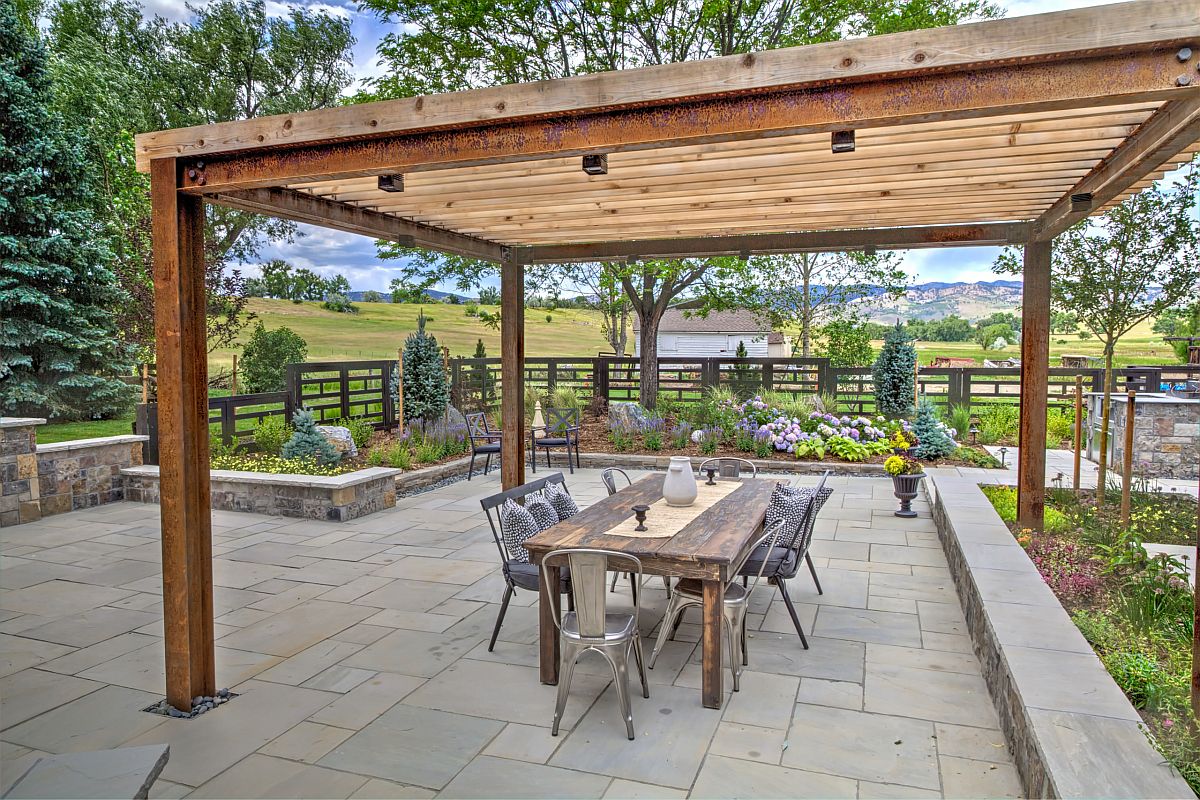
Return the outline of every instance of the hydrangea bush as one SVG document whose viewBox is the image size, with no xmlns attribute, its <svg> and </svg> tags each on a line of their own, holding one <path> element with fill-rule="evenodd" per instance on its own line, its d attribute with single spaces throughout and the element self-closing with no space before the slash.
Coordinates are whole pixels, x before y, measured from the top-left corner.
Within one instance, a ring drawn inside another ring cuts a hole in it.
<svg viewBox="0 0 1200 800">
<path fill-rule="evenodd" d="M 789 416 L 756 396 L 739 407 L 741 417 L 736 429 L 747 434 L 754 445 L 741 449 L 758 452 L 760 443 L 767 443 L 775 452 L 787 452 L 799 458 L 809 457 L 822 458 L 829 452 L 849 461 L 863 461 L 871 456 L 890 452 L 894 448 L 891 439 L 892 430 L 907 426 L 907 422 L 890 422 L 882 417 L 838 415 L 814 411 L 803 417 Z M 741 436 L 737 441 L 744 442 L 747 437 Z"/>
</svg>

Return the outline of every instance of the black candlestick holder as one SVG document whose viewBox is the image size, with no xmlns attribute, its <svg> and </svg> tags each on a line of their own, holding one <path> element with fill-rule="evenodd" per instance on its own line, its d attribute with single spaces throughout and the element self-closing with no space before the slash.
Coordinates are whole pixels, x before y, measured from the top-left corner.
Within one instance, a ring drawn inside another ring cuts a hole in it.
<svg viewBox="0 0 1200 800">
<path fill-rule="evenodd" d="M 708 478 L 706 485 L 712 486 L 716 484 L 714 477 L 717 471 L 714 467 L 706 467 L 705 472 Z"/>
<path fill-rule="evenodd" d="M 643 532 L 648 530 L 645 524 L 646 517 L 649 510 L 649 505 L 634 505 L 632 509 L 637 520 L 638 524 L 635 528 L 636 531 Z"/>
</svg>

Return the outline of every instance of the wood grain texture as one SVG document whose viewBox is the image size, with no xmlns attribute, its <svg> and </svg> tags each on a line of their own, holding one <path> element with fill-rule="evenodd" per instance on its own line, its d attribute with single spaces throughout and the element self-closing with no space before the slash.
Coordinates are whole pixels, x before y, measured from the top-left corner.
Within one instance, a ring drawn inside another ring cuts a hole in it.
<svg viewBox="0 0 1200 800">
<path fill-rule="evenodd" d="M 707 708 L 720 709 L 723 699 L 722 640 L 724 589 L 724 582 L 720 580 L 705 580 L 703 584 L 702 625 L 702 703 Z"/>
<path fill-rule="evenodd" d="M 1021 527 L 1041 530 L 1043 526 L 1045 487 L 1047 386 L 1048 382 L 1051 269 L 1051 242 L 1031 241 L 1025 245 L 1023 275 L 1020 400 L 1018 469 L 1018 523 Z"/>
<path fill-rule="evenodd" d="M 510 261 L 501 265 L 501 371 L 502 415 L 501 466 L 502 488 L 506 490 L 516 488 L 525 482 L 524 444 L 525 440 L 524 395 L 524 266 L 518 261 Z"/>
<path fill-rule="evenodd" d="M 925 30 L 594 75 L 344 107 L 143 134 L 135 138 L 138 167 L 146 171 L 150 158 L 238 151 L 349 136 L 372 136 L 446 126 L 468 126 L 535 116 L 571 114 L 587 109 L 659 104 L 679 97 L 700 97 L 715 93 L 760 92 L 790 86 L 858 81 L 884 76 L 911 75 L 973 65 L 987 65 L 1060 58 L 1083 52 L 1124 51 L 1157 42 L 1172 43 L 1194 38 L 1200 25 L 1200 10 L 1192 0 L 1148 0 Z"/>
</svg>

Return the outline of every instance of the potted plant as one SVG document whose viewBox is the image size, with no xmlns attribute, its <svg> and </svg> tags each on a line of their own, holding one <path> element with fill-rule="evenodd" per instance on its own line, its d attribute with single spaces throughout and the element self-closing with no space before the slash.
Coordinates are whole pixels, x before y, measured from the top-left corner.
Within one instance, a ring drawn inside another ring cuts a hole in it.
<svg viewBox="0 0 1200 800">
<path fill-rule="evenodd" d="M 900 507 L 894 514 L 899 517 L 910 518 L 919 516 L 911 508 L 911 501 L 915 499 L 920 481 L 924 476 L 922 465 L 915 459 L 906 455 L 893 455 L 884 461 L 884 469 L 892 477 L 895 495 L 900 501 Z"/>
<path fill-rule="evenodd" d="M 906 455 L 911 457 L 915 457 L 916 449 L 919 444 L 919 440 L 915 433 L 910 429 L 902 427 L 898 427 L 894 432 L 891 438 L 894 453 L 898 455 Z"/>
</svg>

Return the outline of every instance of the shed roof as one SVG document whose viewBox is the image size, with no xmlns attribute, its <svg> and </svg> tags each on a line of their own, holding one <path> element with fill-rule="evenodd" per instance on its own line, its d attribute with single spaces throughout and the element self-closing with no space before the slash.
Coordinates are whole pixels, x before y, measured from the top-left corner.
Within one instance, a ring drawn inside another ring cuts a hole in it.
<svg viewBox="0 0 1200 800">
<path fill-rule="evenodd" d="M 707 316 L 687 316 L 682 308 L 669 308 L 664 313 L 659 325 L 659 332 L 708 333 L 742 333 L 765 334 L 771 333 L 771 326 L 749 311 L 743 309 L 710 312 Z M 634 316 L 634 330 L 640 330 L 640 320 Z"/>
</svg>

